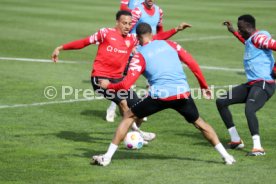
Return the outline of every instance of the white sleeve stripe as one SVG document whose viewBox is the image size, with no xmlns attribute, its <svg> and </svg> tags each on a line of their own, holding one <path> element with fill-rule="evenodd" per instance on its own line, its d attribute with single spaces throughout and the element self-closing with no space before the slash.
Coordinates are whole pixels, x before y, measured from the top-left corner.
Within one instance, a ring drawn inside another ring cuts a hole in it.
<svg viewBox="0 0 276 184">
<path fill-rule="evenodd" d="M 260 48 L 268 49 L 270 45 L 274 45 L 275 41 L 274 39 L 270 38 L 269 38 L 265 35 L 257 35 L 257 36 L 253 38 L 253 43 L 257 45 L 259 49 Z"/>
<path fill-rule="evenodd" d="M 181 47 L 178 43 L 176 49 L 177 47 L 177 51 L 180 51 L 181 49 Z"/>
<path fill-rule="evenodd" d="M 97 35 L 98 37 L 98 33 L 96 33 L 94 37 L 95 37 L 95 41 L 97 42 L 98 40 Z"/>
<path fill-rule="evenodd" d="M 129 2 L 129 0 L 121 0 L 121 4 L 128 4 Z"/>
</svg>

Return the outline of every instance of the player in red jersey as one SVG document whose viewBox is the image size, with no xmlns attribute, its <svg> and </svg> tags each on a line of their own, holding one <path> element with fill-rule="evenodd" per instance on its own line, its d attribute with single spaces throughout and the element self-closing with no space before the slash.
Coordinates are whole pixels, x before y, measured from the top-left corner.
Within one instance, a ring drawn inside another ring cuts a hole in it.
<svg viewBox="0 0 276 184">
<path fill-rule="evenodd" d="M 120 10 L 125 10 L 130 12 L 139 5 L 145 1 L 143 0 L 121 0 L 120 6 Z M 109 122 L 114 122 L 114 120 L 116 116 L 116 108 L 117 106 L 115 102 L 111 101 L 110 105 L 109 106 L 106 111 L 106 121 Z M 128 63 L 125 69 L 124 74 L 125 75 L 126 75 L 128 68 Z M 142 120 L 146 120 L 146 116 L 145 118 Z M 129 60 L 130 62 L 130 59 Z"/>
<path fill-rule="evenodd" d="M 116 24 L 115 28 L 104 28 L 100 30 L 91 36 L 86 38 L 68 43 L 60 46 L 55 49 L 52 55 L 52 59 L 54 62 L 58 61 L 58 56 L 61 50 L 68 50 L 81 49 L 91 44 L 99 44 L 97 54 L 93 64 L 93 69 L 91 73 L 91 82 L 93 87 L 96 92 L 104 95 L 104 97 L 115 102 L 119 107 L 122 113 L 127 111 L 129 107 L 136 103 L 139 99 L 134 91 L 130 90 L 128 94 L 113 93 L 108 90 L 101 89 L 98 84 L 98 79 L 107 79 L 113 82 L 120 82 L 123 78 L 123 72 L 126 66 L 129 57 L 134 47 L 138 44 L 138 41 L 135 34 L 129 34 L 131 26 L 132 17 L 130 12 L 124 11 L 119 11 L 116 15 Z M 181 23 L 178 27 L 162 33 L 155 36 L 155 39 L 166 39 L 170 37 L 179 31 L 184 29 L 184 25 Z M 141 131 L 134 123 L 134 130 L 139 131 L 142 135 L 145 140 L 151 140 L 155 138 L 155 134 Z"/>
<path fill-rule="evenodd" d="M 129 7 L 128 12 L 131 8 L 132 9 L 131 14 L 132 12 L 132 24 L 131 33 L 135 33 L 136 27 L 139 23 L 144 22 L 150 24 L 153 31 L 153 34 L 159 33 L 163 31 L 163 27 L 162 22 L 163 13 L 162 9 L 155 5 L 153 0 L 122 0 L 121 3 L 122 6 L 120 7 L 126 9 L 125 5 Z M 112 102 L 111 102 L 110 106 L 107 108 L 106 113 L 106 121 L 109 122 L 114 122 L 114 120 L 116 113 L 116 104 Z M 129 62 L 128 63 L 124 73 L 125 76 L 127 73 Z M 143 120 L 147 121 L 147 117 L 146 118 L 145 116 Z M 148 86 L 148 81 L 146 84 L 147 88 Z M 139 47 L 137 49 L 139 52 Z M 131 60 L 131 56 L 129 60 L 130 61 Z"/>
</svg>

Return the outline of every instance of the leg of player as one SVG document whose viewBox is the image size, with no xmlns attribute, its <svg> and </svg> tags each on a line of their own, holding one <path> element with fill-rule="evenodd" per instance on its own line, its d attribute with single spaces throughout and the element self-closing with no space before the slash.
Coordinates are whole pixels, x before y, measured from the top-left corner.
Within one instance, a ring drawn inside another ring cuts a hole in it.
<svg viewBox="0 0 276 184">
<path fill-rule="evenodd" d="M 264 86 L 263 88 L 259 87 L 258 84 L 252 86 L 247 99 L 245 107 L 245 112 L 250 132 L 252 136 L 253 143 L 253 147 L 252 151 L 247 154 L 249 156 L 258 156 L 265 155 L 265 152 L 261 144 L 260 136 L 259 131 L 259 125 L 258 120 L 256 114 L 257 111 L 263 107 L 267 100 L 271 97 L 274 92 L 274 87 L 271 87 L 263 81 L 260 85 Z M 264 89 L 266 85 L 267 85 L 267 89 Z"/>
<path fill-rule="evenodd" d="M 220 142 L 216 133 L 213 128 L 202 119 L 200 117 L 194 122 L 194 126 L 198 129 L 200 130 L 203 135 L 215 148 L 220 154 L 222 157 L 225 163 L 225 164 L 230 165 L 234 164 L 236 162 L 233 156 L 228 153 Z"/>
<path fill-rule="evenodd" d="M 135 117 L 133 113 L 130 110 L 126 112 L 122 121 L 119 125 L 117 129 L 111 144 L 110 144 L 108 149 L 106 153 L 102 155 L 93 155 L 91 163 L 94 164 L 100 165 L 102 166 L 106 166 L 110 164 L 112 157 L 115 153 L 119 145 L 126 135 L 129 129 L 133 123 L 135 119 Z"/>
<path fill-rule="evenodd" d="M 106 121 L 109 122 L 114 122 L 114 120 L 116 116 L 116 106 L 117 106 L 115 102 L 111 102 L 110 106 L 107 108 L 106 113 Z"/>
<path fill-rule="evenodd" d="M 137 119 L 132 125 L 131 129 L 134 131 L 135 131 L 139 132 L 142 137 L 144 140 L 144 145 L 147 145 L 149 140 L 150 141 L 151 141 L 155 139 L 156 138 L 156 134 L 151 132 L 147 132 L 143 131 L 139 128 L 143 120 L 144 119 Z"/>
<path fill-rule="evenodd" d="M 217 108 L 224 123 L 228 130 L 231 140 L 227 145 L 228 150 L 229 149 L 240 149 L 244 148 L 244 144 L 238 133 L 238 132 L 233 121 L 232 115 L 229 109 L 229 106 L 235 104 L 240 103 L 244 103 L 246 99 L 248 94 L 248 90 L 245 84 L 242 84 L 230 90 L 224 95 L 218 98 L 216 101 Z"/>
<path fill-rule="evenodd" d="M 155 139 L 156 135 L 155 133 L 142 131 L 140 128 L 139 128 L 143 120 L 141 119 L 137 119 L 132 125 L 132 127 L 131 127 L 133 131 L 136 131 L 140 133 L 144 140 L 144 144 L 147 145 L 149 140 L 150 141 L 151 141 Z M 122 100 L 119 105 L 120 110 L 122 113 L 127 112 L 128 112 L 129 108 L 127 104 L 126 100 Z M 124 114 L 123 115 L 124 117 Z"/>
</svg>

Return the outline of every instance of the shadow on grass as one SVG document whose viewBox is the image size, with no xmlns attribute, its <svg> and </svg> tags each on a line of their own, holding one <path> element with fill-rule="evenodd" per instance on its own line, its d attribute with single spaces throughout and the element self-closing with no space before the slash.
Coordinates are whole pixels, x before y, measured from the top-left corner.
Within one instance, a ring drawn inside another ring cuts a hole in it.
<svg viewBox="0 0 276 184">
<path fill-rule="evenodd" d="M 113 132 L 97 132 L 93 133 L 85 132 L 80 132 L 66 131 L 62 131 L 58 133 L 57 132 L 56 136 L 63 139 L 70 140 L 78 142 L 90 142 L 106 141 L 110 141 L 110 138 L 100 138 L 99 134 L 102 135 L 113 135 Z M 91 134 L 93 134 L 96 136 L 91 136 Z"/>
<path fill-rule="evenodd" d="M 196 133 L 192 132 L 184 132 L 182 133 L 176 133 L 175 135 L 191 138 L 194 138 L 201 141 L 199 142 L 195 142 L 193 141 L 194 143 L 191 142 L 192 146 L 193 145 L 205 146 L 210 147 L 211 145 L 203 136 L 200 132 Z M 224 138 L 219 138 L 221 143 L 222 143 L 225 148 L 227 149 L 229 140 Z M 248 153 L 248 150 L 244 149 L 236 149 L 236 151 L 247 153 Z"/>
<path fill-rule="evenodd" d="M 82 80 L 82 83 L 91 83 L 91 80 Z"/>
<path fill-rule="evenodd" d="M 245 75 L 245 72 L 241 71 L 243 72 L 235 72 L 239 75 Z"/>
<path fill-rule="evenodd" d="M 105 115 L 106 112 L 102 110 L 85 110 L 83 111 L 79 114 L 86 116 L 96 116 L 102 119 L 104 119 Z"/>
<path fill-rule="evenodd" d="M 208 142 L 200 132 L 183 132 L 181 133 L 176 133 L 175 135 L 182 137 L 186 137 L 190 139 L 192 138 L 193 139 L 200 140 L 200 142 L 194 143 L 192 144 L 196 145 L 209 146 L 211 145 Z"/>
<path fill-rule="evenodd" d="M 148 159 L 157 160 L 155 159 L 162 160 L 169 160 L 173 159 L 180 160 L 203 162 L 210 163 L 220 164 L 224 163 L 222 161 L 206 160 L 199 159 L 191 157 L 182 157 L 170 155 L 167 155 L 143 153 L 138 150 L 118 150 L 114 156 L 113 159 L 116 160 L 121 160 L 132 159 L 130 160 L 137 159 Z M 92 155 L 99 154 L 101 151 L 103 154 L 103 151 L 90 150 L 84 149 L 79 149 L 85 151 L 82 155 L 74 155 L 74 156 L 91 158 Z"/>
</svg>

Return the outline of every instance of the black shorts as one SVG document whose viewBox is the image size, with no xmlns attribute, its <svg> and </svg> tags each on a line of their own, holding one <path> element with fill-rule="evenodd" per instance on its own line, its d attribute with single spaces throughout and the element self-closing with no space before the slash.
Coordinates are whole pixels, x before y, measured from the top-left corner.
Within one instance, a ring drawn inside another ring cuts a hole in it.
<svg viewBox="0 0 276 184">
<path fill-rule="evenodd" d="M 199 116 L 198 110 L 193 100 L 190 95 L 187 99 L 178 99 L 170 101 L 166 101 L 158 99 L 154 99 L 149 96 L 146 98 L 140 101 L 133 106 L 131 107 L 131 111 L 139 118 L 141 118 L 149 116 L 155 113 L 165 109 L 170 108 L 175 110 L 179 113 L 190 123 L 194 123 L 199 117 Z"/>
<path fill-rule="evenodd" d="M 225 94 L 220 96 L 220 97 L 217 99 L 221 101 L 222 100 L 226 102 L 223 102 L 229 104 L 246 103 L 249 97 L 252 99 L 258 98 L 259 94 L 264 92 L 264 94 L 262 94 L 266 96 L 265 101 L 266 99 L 266 101 L 270 99 L 274 93 L 275 91 L 275 83 L 270 83 L 263 81 L 260 81 L 256 82 L 252 85 L 250 85 L 246 83 L 239 85 L 233 88 Z"/>
<path fill-rule="evenodd" d="M 126 90 L 120 90 L 117 92 L 116 92 L 113 90 L 109 90 L 101 88 L 100 87 L 98 84 L 98 80 L 101 79 L 106 79 L 110 81 L 112 83 L 117 83 L 123 80 L 123 78 L 117 79 L 108 78 L 104 77 L 91 77 L 91 83 L 95 92 L 102 95 L 107 99 L 112 101 L 118 104 L 123 100 L 127 100 L 128 107 L 131 107 L 139 101 L 140 101 L 139 97 L 137 95 L 132 89 Z"/>
</svg>

